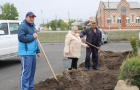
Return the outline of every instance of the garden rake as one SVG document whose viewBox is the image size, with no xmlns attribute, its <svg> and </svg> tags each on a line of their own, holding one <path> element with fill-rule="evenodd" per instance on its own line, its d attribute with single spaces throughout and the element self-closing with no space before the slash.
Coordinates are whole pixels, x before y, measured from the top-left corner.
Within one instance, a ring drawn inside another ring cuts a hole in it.
<svg viewBox="0 0 140 90">
<path fill-rule="evenodd" d="M 100 51 L 104 53 L 107 57 L 118 57 L 115 55 L 110 55 L 100 49 Z M 98 48 L 96 46 L 84 40 L 83 42 L 84 42 L 96 48 Z"/>
<path fill-rule="evenodd" d="M 56 85 L 56 89 L 59 90 L 64 90 L 64 84 L 61 82 L 59 82 L 50 64 L 49 60 L 48 60 L 46 55 L 39 40 L 37 37 L 37 41 L 40 47 L 41 51 L 42 51 L 45 58 L 47 62 L 52 73 L 57 82 L 58 85 Z"/>
</svg>

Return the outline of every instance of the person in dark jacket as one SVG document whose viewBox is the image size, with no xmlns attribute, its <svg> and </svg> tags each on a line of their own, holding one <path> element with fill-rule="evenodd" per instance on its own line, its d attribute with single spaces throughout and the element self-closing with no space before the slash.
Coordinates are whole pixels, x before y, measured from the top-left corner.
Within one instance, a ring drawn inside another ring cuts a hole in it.
<svg viewBox="0 0 140 90">
<path fill-rule="evenodd" d="M 83 38 L 86 34 L 86 41 L 96 46 L 97 48 L 92 47 L 94 46 L 89 45 L 90 48 L 86 48 L 86 52 L 85 65 L 85 69 L 86 71 L 89 70 L 90 66 L 90 56 L 92 52 L 93 69 L 95 70 L 99 70 L 98 66 L 97 68 L 98 64 L 98 50 L 100 50 L 101 42 L 102 35 L 100 30 L 95 26 L 97 26 L 96 22 L 91 22 L 91 27 L 86 29 L 82 31 L 81 30 L 80 36 L 83 42 L 84 38 Z"/>
<path fill-rule="evenodd" d="M 38 37 L 35 27 L 34 22 L 34 18 L 36 17 L 33 12 L 29 12 L 26 14 L 26 18 L 20 26 L 19 25 L 18 32 L 18 38 L 19 42 L 18 49 L 18 55 L 20 56 L 21 62 L 21 69 L 20 82 L 20 86 L 21 90 L 33 90 L 34 81 L 34 77 L 36 66 L 36 54 L 39 58 L 40 56 L 40 51 L 38 47 L 36 38 L 38 38 Z"/>
</svg>

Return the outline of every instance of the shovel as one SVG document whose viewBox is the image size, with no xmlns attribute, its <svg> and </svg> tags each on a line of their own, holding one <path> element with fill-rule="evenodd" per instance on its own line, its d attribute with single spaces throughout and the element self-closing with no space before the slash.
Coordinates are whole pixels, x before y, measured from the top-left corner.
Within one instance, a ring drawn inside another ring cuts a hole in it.
<svg viewBox="0 0 140 90">
<path fill-rule="evenodd" d="M 42 52 L 47 62 L 52 73 L 57 82 L 56 89 L 59 90 L 64 90 L 64 84 L 61 82 L 59 82 L 50 64 L 49 60 L 48 60 L 46 55 L 39 40 L 37 37 L 37 41 Z"/>
<path fill-rule="evenodd" d="M 115 55 L 109 55 L 105 52 L 101 50 L 99 51 L 103 52 L 107 57 L 118 57 Z M 96 46 L 84 40 L 83 42 L 84 42 L 96 48 L 98 48 Z"/>
</svg>

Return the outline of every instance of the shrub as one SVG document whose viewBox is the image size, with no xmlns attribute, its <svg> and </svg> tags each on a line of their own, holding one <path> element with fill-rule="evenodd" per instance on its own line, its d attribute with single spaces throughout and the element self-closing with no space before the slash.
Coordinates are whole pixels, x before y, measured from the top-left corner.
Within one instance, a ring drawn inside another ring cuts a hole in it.
<svg viewBox="0 0 140 90">
<path fill-rule="evenodd" d="M 132 37 L 134 38 L 130 38 L 130 42 L 132 46 L 133 50 L 133 54 L 137 55 L 138 51 L 137 43 L 136 38 Z"/>
<path fill-rule="evenodd" d="M 140 40 L 138 40 L 137 42 L 138 44 L 139 49 L 140 47 Z"/>
<path fill-rule="evenodd" d="M 118 78 L 118 79 L 123 80 L 125 80 L 126 81 L 128 85 L 132 85 L 137 86 L 140 88 L 140 56 L 136 56 L 138 57 L 127 58 L 126 61 L 123 62 L 120 68 L 120 74 Z"/>
</svg>

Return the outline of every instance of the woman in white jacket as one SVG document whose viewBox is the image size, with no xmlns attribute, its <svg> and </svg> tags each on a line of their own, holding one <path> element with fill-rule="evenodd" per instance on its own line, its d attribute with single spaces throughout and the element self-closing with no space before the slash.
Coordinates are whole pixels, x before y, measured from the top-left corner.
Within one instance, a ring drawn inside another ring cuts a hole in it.
<svg viewBox="0 0 140 90">
<path fill-rule="evenodd" d="M 65 43 L 64 52 L 64 56 L 69 58 L 72 59 L 71 68 L 69 68 L 69 70 L 73 69 L 77 69 L 77 63 L 79 58 L 81 54 L 81 46 L 87 48 L 85 47 L 90 47 L 88 45 L 81 42 L 81 38 L 79 37 L 78 30 L 77 26 L 73 26 L 71 31 L 69 31 L 67 35 L 65 37 Z"/>
</svg>

